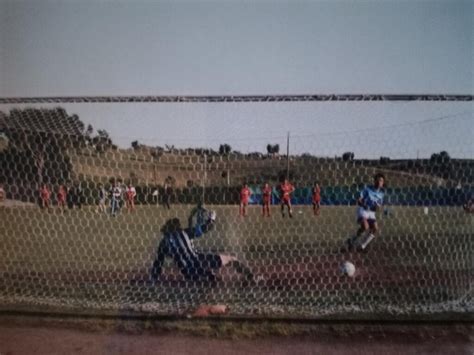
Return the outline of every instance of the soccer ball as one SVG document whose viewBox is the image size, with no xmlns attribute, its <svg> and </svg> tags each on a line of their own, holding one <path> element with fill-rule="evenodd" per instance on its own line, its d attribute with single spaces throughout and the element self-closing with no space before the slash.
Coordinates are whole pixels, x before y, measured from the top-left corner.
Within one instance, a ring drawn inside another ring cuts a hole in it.
<svg viewBox="0 0 474 355">
<path fill-rule="evenodd" d="M 355 271 L 356 271 L 354 264 L 350 263 L 352 262 L 344 261 L 341 266 L 341 270 L 342 274 L 347 276 L 352 277 L 355 275 Z"/>
</svg>

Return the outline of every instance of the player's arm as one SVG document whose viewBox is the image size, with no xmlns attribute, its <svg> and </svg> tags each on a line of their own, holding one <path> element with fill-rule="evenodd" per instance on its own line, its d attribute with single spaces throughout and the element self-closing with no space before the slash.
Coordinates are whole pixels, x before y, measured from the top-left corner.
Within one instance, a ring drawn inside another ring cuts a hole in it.
<svg viewBox="0 0 474 355">
<path fill-rule="evenodd" d="M 201 224 L 196 225 L 196 226 L 185 229 L 185 231 L 190 239 L 198 238 L 205 234 L 206 233 L 212 230 L 214 226 L 216 218 L 216 213 L 215 211 L 211 211 L 208 220 Z"/>
<path fill-rule="evenodd" d="M 375 200 L 373 204 L 372 210 L 375 212 L 380 209 L 383 205 L 383 194 L 380 199 Z"/>
<path fill-rule="evenodd" d="M 357 201 L 357 205 L 365 209 L 368 209 L 368 207 L 366 203 L 365 204 L 366 189 L 365 189 L 363 190 L 362 190 L 359 197 Z"/>
<path fill-rule="evenodd" d="M 153 263 L 151 272 L 151 276 L 153 280 L 157 280 L 158 278 L 161 274 L 163 265 L 165 258 L 168 253 L 168 249 L 167 244 L 165 237 L 161 240 L 161 241 L 159 245 L 155 259 Z"/>
</svg>

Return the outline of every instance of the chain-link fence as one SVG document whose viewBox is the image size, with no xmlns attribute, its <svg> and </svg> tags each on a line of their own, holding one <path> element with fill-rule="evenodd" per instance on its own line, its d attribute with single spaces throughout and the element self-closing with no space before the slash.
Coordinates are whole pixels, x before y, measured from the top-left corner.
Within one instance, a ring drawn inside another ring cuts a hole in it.
<svg viewBox="0 0 474 355">
<path fill-rule="evenodd" d="M 145 133 L 157 136 L 174 125 L 171 121 L 189 110 L 180 108 L 167 119 L 122 103 L 110 104 L 105 108 L 77 103 L 58 108 L 46 101 L 28 107 L 17 103 L 4 104 L 0 113 L 0 309 L 19 309 L 109 312 L 138 312 L 180 315 L 202 304 L 225 304 L 233 316 L 288 317 L 349 316 L 353 317 L 430 315 L 456 313 L 468 314 L 473 311 L 473 189 L 472 102 L 455 103 L 445 110 L 447 103 L 403 103 L 402 107 L 384 103 L 335 103 L 329 108 L 320 103 L 305 103 L 299 114 L 295 103 L 269 103 L 270 107 L 283 108 L 284 122 L 308 113 L 329 112 L 337 120 L 351 115 L 360 120 L 360 128 L 345 127 L 329 132 L 327 127 L 307 119 L 304 132 L 274 135 L 274 128 L 251 135 L 230 129 L 211 127 L 212 123 L 182 128 L 182 136 L 152 139 Z M 363 125 L 363 115 L 389 116 L 393 113 L 406 115 L 406 122 L 387 117 L 389 124 Z M 349 277 L 340 266 L 347 260 L 356 266 L 355 276 Z M 375 174 L 383 174 L 384 186 L 373 185 Z M 139 124 L 148 115 L 153 116 L 154 127 Z M 255 104 L 241 104 L 246 114 L 256 111 Z M 235 105 L 226 109 L 238 122 Z M 203 115 L 221 108 L 206 106 Z M 198 112 L 202 104 L 183 103 L 190 106 Z M 372 233 L 376 239 L 366 242 Z M 367 220 L 368 230 L 361 228 Z"/>
</svg>

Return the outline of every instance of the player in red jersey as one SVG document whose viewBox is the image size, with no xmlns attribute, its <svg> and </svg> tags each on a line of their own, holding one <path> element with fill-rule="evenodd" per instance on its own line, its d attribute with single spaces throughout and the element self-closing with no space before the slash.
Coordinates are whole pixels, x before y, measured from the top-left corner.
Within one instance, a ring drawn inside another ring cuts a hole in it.
<svg viewBox="0 0 474 355">
<path fill-rule="evenodd" d="M 135 207 L 135 203 L 136 191 L 135 187 L 130 183 L 129 183 L 126 189 L 126 202 L 127 210 L 130 212 L 134 211 Z"/>
<path fill-rule="evenodd" d="M 40 190 L 41 206 L 44 209 L 48 209 L 49 211 L 50 205 L 50 192 L 46 184 L 43 184 Z"/>
<path fill-rule="evenodd" d="M 291 198 L 291 193 L 293 193 L 295 189 L 293 185 L 287 180 L 289 179 L 285 179 L 283 183 L 280 185 L 281 201 L 281 212 L 283 217 L 285 216 L 284 213 L 284 209 L 285 205 L 286 205 L 288 209 L 289 217 L 292 218 L 293 214 L 292 215 Z"/>
<path fill-rule="evenodd" d="M 270 208 L 269 208 L 271 201 L 272 187 L 270 187 L 268 183 L 265 183 L 265 184 L 262 190 L 262 215 L 264 218 L 266 213 L 267 217 L 270 217 Z"/>
<path fill-rule="evenodd" d="M 320 212 L 321 190 L 319 184 L 317 183 L 316 182 L 312 190 L 312 198 L 313 212 L 315 216 L 319 215 L 321 213 Z"/>
<path fill-rule="evenodd" d="M 251 194 L 252 194 L 246 183 L 244 183 L 242 188 L 240 192 L 240 202 L 239 215 L 242 216 L 246 216 L 247 212 L 247 208 Z"/>
<path fill-rule="evenodd" d="M 61 184 L 59 187 L 57 195 L 57 199 L 58 207 L 59 207 L 63 210 L 65 210 L 66 206 L 66 198 L 67 194 L 65 186 Z"/>
</svg>

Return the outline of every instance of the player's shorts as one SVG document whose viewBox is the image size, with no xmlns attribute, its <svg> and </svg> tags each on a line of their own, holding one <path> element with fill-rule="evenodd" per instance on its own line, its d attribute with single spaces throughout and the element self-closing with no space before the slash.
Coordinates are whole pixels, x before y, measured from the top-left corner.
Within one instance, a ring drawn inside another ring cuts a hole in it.
<svg viewBox="0 0 474 355">
<path fill-rule="evenodd" d="M 367 210 L 362 207 L 358 207 L 357 212 L 357 221 L 359 222 L 362 220 L 360 219 L 365 219 L 370 222 L 375 222 L 376 220 L 376 216 L 374 211 Z"/>
<path fill-rule="evenodd" d="M 313 199 L 312 203 L 315 204 L 320 204 L 321 199 L 319 198 L 317 199 Z"/>
<path fill-rule="evenodd" d="M 240 204 L 244 205 L 248 205 L 249 203 L 249 201 L 247 200 L 242 200 L 241 199 Z"/>
<path fill-rule="evenodd" d="M 288 197 L 284 197 L 281 199 L 281 203 L 284 204 L 289 204 L 291 200 L 289 197 L 287 198 Z"/>
</svg>

